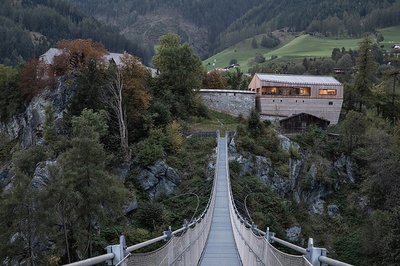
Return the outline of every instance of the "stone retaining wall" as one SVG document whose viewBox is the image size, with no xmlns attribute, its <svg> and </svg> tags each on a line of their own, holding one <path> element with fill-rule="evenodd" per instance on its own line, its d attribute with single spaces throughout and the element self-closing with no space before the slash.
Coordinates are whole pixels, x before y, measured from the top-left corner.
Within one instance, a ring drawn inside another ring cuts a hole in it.
<svg viewBox="0 0 400 266">
<path fill-rule="evenodd" d="M 250 91 L 236 90 L 219 90 L 203 89 L 199 91 L 205 105 L 214 110 L 237 116 L 241 115 L 245 117 L 249 116 L 251 109 L 255 107 L 255 92 Z"/>
</svg>

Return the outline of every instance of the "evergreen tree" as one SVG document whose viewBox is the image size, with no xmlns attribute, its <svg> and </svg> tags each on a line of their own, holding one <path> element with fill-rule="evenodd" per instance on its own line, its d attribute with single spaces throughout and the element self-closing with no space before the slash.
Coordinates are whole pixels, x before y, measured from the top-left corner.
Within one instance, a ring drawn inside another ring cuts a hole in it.
<svg viewBox="0 0 400 266">
<path fill-rule="evenodd" d="M 23 100 L 17 88 L 18 72 L 17 70 L 13 68 L 8 66 L 0 65 L 0 121 L 5 122 L 13 115 L 17 113 L 19 110 L 23 101 Z"/>
<path fill-rule="evenodd" d="M 355 100 L 358 104 L 358 110 L 361 111 L 364 105 L 370 105 L 372 100 L 371 97 L 372 95 L 371 90 L 375 80 L 376 63 L 372 51 L 373 45 L 373 41 L 370 34 L 365 34 L 360 44 L 356 64 L 356 70 L 355 81 L 354 85 L 353 96 Z"/>
<path fill-rule="evenodd" d="M 46 230 L 43 225 L 43 219 L 46 219 L 40 214 L 43 209 L 41 203 L 38 199 L 42 192 L 39 188 L 39 184 L 33 181 L 32 177 L 35 171 L 37 163 L 44 158 L 44 149 L 41 147 L 35 147 L 28 150 L 22 150 L 14 153 L 13 158 L 13 172 L 16 174 L 12 181 L 12 186 L 9 191 L 3 194 L 0 198 L 0 226 L 2 229 L 0 236 L 0 258 L 9 260 L 11 265 L 27 264 L 28 265 L 38 265 L 43 259 L 43 254 L 46 249 Z"/>
<path fill-rule="evenodd" d="M 251 45 L 253 46 L 251 47 L 255 49 L 258 48 L 258 45 L 255 37 L 253 36 Z"/>
<path fill-rule="evenodd" d="M 78 258 L 77 253 L 86 258 L 93 256 L 94 252 L 93 248 L 94 236 L 98 234 L 100 229 L 105 226 L 111 221 L 115 222 L 115 217 L 120 217 L 124 200 L 126 200 L 128 195 L 121 182 L 109 174 L 106 170 L 106 163 L 107 157 L 102 145 L 99 140 L 101 135 L 105 133 L 106 125 L 106 121 L 102 115 L 86 109 L 81 116 L 73 118 L 73 125 L 74 137 L 72 140 L 72 147 L 65 153 L 61 162 L 62 178 L 65 179 L 65 189 L 73 194 L 69 196 L 68 207 L 62 209 L 67 212 L 65 217 L 68 217 L 70 226 L 68 230 L 68 237 L 76 244 L 72 247 L 73 251 L 72 257 Z"/>
</svg>

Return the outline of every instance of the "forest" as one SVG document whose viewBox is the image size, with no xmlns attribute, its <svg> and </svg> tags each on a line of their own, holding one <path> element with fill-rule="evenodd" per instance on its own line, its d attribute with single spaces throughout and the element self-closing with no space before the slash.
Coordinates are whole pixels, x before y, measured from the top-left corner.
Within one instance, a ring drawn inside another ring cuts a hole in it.
<svg viewBox="0 0 400 266">
<path fill-rule="evenodd" d="M 117 27 L 126 34 L 133 34 L 153 44 L 157 44 L 158 37 L 165 34 L 170 30 L 180 35 L 184 41 L 189 42 L 200 56 L 204 59 L 216 53 L 241 41 L 259 34 L 264 34 L 276 30 L 287 28 L 293 32 L 302 32 L 312 34 L 318 34 L 335 38 L 351 38 L 360 37 L 365 32 L 373 32 L 381 28 L 400 24 L 400 0 L 387 0 L 383 1 L 375 0 L 347 1 L 311 0 L 304 1 L 292 0 L 276 1 L 272 0 L 262 1 L 256 0 L 246 1 L 230 0 L 214 1 L 170 0 L 161 2 L 155 1 L 133 1 L 121 0 L 114 2 L 90 0 L 67 0 L 80 10 Z M 169 21 L 165 17 L 174 17 L 184 21 L 178 23 Z M 157 27 L 152 27 L 152 23 L 157 23 Z"/>
<path fill-rule="evenodd" d="M 47 0 L 21 1 L 3 0 L 0 4 L 0 63 L 9 66 L 14 66 L 28 60 L 32 57 L 38 57 L 56 44 L 60 39 L 75 39 L 80 38 L 84 39 L 91 38 L 96 41 L 103 43 L 110 52 L 122 52 L 127 51 L 141 58 L 144 62 L 148 62 L 154 52 L 151 47 L 146 46 L 139 40 L 133 41 L 120 34 L 113 27 L 102 24 L 92 17 L 85 15 L 64 1 L 60 0 L 51 1 Z"/>
<path fill-rule="evenodd" d="M 191 217 L 195 208 L 193 201 L 184 195 L 195 193 L 200 197 L 200 209 L 207 203 L 211 184 L 206 168 L 212 159 L 213 139 L 186 139 L 182 132 L 208 129 L 216 124 L 226 129 L 228 123 L 234 124 L 230 130 L 237 132 L 236 146 L 242 155 L 269 157 L 276 173 L 288 178 L 290 171 L 288 161 L 303 156 L 296 151 L 282 152 L 273 123 L 262 121 L 256 111 L 248 118 L 227 116 L 213 112 L 203 105 L 196 92 L 198 88 L 236 89 L 248 87 L 249 77 L 238 68 L 224 73 L 213 71 L 209 73 L 203 68 L 201 58 L 257 33 L 265 33 L 264 45 L 269 45 L 268 32 L 283 27 L 336 38 L 363 37 L 357 50 L 333 49 L 331 58 L 305 58 L 300 61 L 265 65 L 261 54 L 255 59 L 249 73 L 262 72 L 334 75 L 335 66 L 349 71 L 336 76 L 345 86 L 345 99 L 339 125 L 327 132 L 313 127 L 291 138 L 301 146 L 304 153 L 308 155 L 307 170 L 314 164 L 321 168 L 317 182 L 327 184 L 335 192 L 323 200 L 337 205 L 341 213 L 336 218 L 310 214 L 306 202 L 297 203 L 289 197 L 281 197 L 251 172 L 243 174 L 237 161 L 230 164 L 235 200 L 240 201 L 249 193 L 259 193 L 258 201 L 249 201 L 249 210 L 259 227 L 269 225 L 283 237 L 286 227 L 300 224 L 303 230 L 302 237 L 314 237 L 317 245 L 327 247 L 332 257 L 356 265 L 396 265 L 400 263 L 400 204 L 399 170 L 400 142 L 399 62 L 397 53 L 383 53 L 378 44 L 376 28 L 398 24 L 399 1 L 335 1 L 287 1 L 211 2 L 192 2 L 186 7 L 186 1 L 114 1 L 96 1 L 74 2 L 79 11 L 62 1 L 33 0 L 29 1 L 6 1 L 0 2 L 0 31 L 1 35 L 0 54 L 0 125 L 5 128 L 38 97 L 64 87 L 67 95 L 72 95 L 68 111 L 56 116 L 55 105 L 45 106 L 45 120 L 37 130 L 38 145 L 22 148 L 21 137 L 9 141 L 7 134 L 23 134 L 11 126 L 0 133 L 0 228 L 0 260 L 4 265 L 59 265 L 102 254 L 106 245 L 118 242 L 118 235 L 125 234 L 129 245 L 160 235 L 168 226 L 181 226 L 183 218 Z M 207 28 L 216 23 L 202 40 L 209 45 L 201 54 L 189 31 L 180 30 L 179 35 L 162 30 L 153 35 L 150 46 L 140 32 L 127 37 L 118 34 L 138 22 L 142 12 L 153 12 L 168 3 L 182 6 L 183 14 L 194 25 Z M 164 161 L 182 175 L 181 184 L 172 195 L 162 194 L 152 199 L 148 197 L 135 179 L 140 169 L 151 166 L 158 161 Z M 351 157 L 357 181 L 339 183 L 336 173 L 324 172 L 332 162 L 342 155 Z M 35 58 L 51 46 L 68 51 L 57 57 L 52 68 L 45 67 Z M 109 64 L 101 58 L 107 51 L 130 52 L 124 55 L 121 65 Z M 33 178 L 37 169 L 48 169 L 50 178 L 43 183 Z M 151 62 L 160 72 L 154 79 L 142 63 Z M 122 178 L 115 173 L 127 164 L 133 170 Z M 139 203 L 137 210 L 126 212 L 125 207 L 135 200 Z M 91 10 L 93 16 L 112 25 L 106 26 L 82 13 Z M 300 185 L 306 190 L 315 185 L 305 177 Z M 154 43 L 158 43 L 156 55 L 152 49 Z M 227 5 L 234 12 L 226 12 Z M 362 34 L 369 29 L 373 34 Z M 114 11 L 106 14 L 105 9 Z"/>
<path fill-rule="evenodd" d="M 25 113 L 25 108 L 35 97 L 55 88 L 54 76 L 66 86 L 66 91 L 74 90 L 69 111 L 63 114 L 62 121 L 55 119 L 55 106 L 47 105 L 38 145 L 21 148 L 20 138 L 7 142 L 5 130 L 1 133 L 0 156 L 2 171 L 0 205 L 0 225 L 3 229 L 0 235 L 0 256 L 5 264 L 35 264 L 58 265 L 101 254 L 107 244 L 116 243 L 119 235 L 126 234 L 129 245 L 157 236 L 169 226 L 179 227 L 183 219 L 193 215 L 194 201 L 183 195 L 198 194 L 201 208 L 207 203 L 211 183 L 205 167 L 210 162 L 214 140 L 185 139 L 181 132 L 193 130 L 194 124 L 204 127 L 215 114 L 204 106 L 196 93 L 197 88 L 223 88 L 246 81 L 245 75 L 223 74 L 213 71 L 207 74 L 199 57 L 188 43 L 182 43 L 178 35 L 170 33 L 158 39 L 160 43 L 153 61 L 161 73 L 154 79 L 136 57 L 125 54 L 120 65 L 102 63 L 105 46 L 90 40 L 64 40 L 57 43 L 57 47 L 66 51 L 57 58 L 52 68 L 43 68 L 35 58 L 17 68 L 0 65 L 0 105 L 2 126 L 12 120 L 15 113 Z M 312 127 L 302 133 L 292 137 L 309 157 L 308 165 L 316 164 L 321 171 L 316 182 L 330 186 L 335 192 L 324 200 L 336 204 L 341 214 L 335 218 L 309 213 L 307 203 L 297 203 L 290 197 L 283 197 L 264 184 L 253 172 L 242 174 L 238 162 L 230 162 L 235 201 L 242 202 L 247 193 L 259 193 L 257 201 L 249 201 L 248 207 L 256 224 L 262 227 L 269 226 L 282 237 L 287 226 L 300 223 L 305 237 L 314 237 L 317 245 L 327 247 L 334 258 L 358 265 L 394 265 L 399 263 L 399 210 L 398 161 L 400 157 L 398 111 L 400 105 L 397 90 L 400 79 L 398 67 L 391 66 L 377 76 L 379 63 L 373 53 L 375 44 L 370 35 L 364 35 L 358 50 L 351 53 L 336 48 L 332 53 L 332 60 L 354 57 L 356 71 L 347 75 L 344 104 L 339 125 L 332 129 L 340 138 L 329 138 L 328 132 Z M 298 151 L 283 152 L 280 148 L 274 125 L 260 119 L 258 113 L 253 110 L 249 118 L 216 116 L 216 122 L 234 121 L 239 153 L 269 157 L 275 172 L 284 177 L 290 174 L 288 160 L 302 157 Z M 113 170 L 124 165 L 149 167 L 159 160 L 164 160 L 183 175 L 182 182 L 173 195 L 162 194 L 152 199 L 146 196 L 136 180 L 138 169 L 134 167 L 125 178 L 118 178 Z M 325 174 L 329 164 L 343 154 L 352 158 L 356 181 L 337 184 L 338 176 L 334 173 Z M 47 182 L 32 178 L 39 167 L 47 167 L 49 175 Z M 139 209 L 126 213 L 123 208 L 133 200 L 139 201 Z M 305 171 L 302 187 L 305 191 L 315 185 L 307 180 Z M 310 68 L 314 61 L 306 59 L 303 63 Z M 14 173 L 8 178 L 7 172 Z"/>
<path fill-rule="evenodd" d="M 19 1 L 5 0 L 0 3 L 0 39 L 2 40 L 0 50 L 0 63 L 13 66 L 34 56 L 39 56 L 61 39 L 91 38 L 96 41 L 102 42 L 110 52 L 121 52 L 126 51 L 139 57 L 145 64 L 150 66 L 154 50 L 153 46 L 158 44 L 158 38 L 171 31 L 179 34 L 184 42 L 190 43 L 203 60 L 239 42 L 260 34 L 268 34 L 273 31 L 283 29 L 294 32 L 325 36 L 340 39 L 361 37 L 364 32 L 374 32 L 384 27 L 399 25 L 400 0 L 377 1 L 365 0 L 355 2 L 318 0 L 308 1 L 297 1 L 293 0 L 277 1 L 270 0 L 266 1 L 254 0 L 244 2 L 236 0 L 230 1 L 182 1 L 170 0 L 162 2 L 156 1 L 134 1 L 122 0 L 116 1 L 48 0 Z"/>
</svg>

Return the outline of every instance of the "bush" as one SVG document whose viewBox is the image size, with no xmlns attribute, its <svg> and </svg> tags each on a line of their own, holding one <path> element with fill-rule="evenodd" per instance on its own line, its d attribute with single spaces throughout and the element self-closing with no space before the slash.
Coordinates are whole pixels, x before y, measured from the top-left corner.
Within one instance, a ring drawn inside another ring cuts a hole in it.
<svg viewBox="0 0 400 266">
<path fill-rule="evenodd" d="M 139 158 L 141 163 L 145 166 L 148 166 L 159 160 L 163 158 L 163 148 L 161 144 L 155 140 L 151 138 L 150 138 L 139 142 L 136 146 L 136 154 Z"/>
</svg>

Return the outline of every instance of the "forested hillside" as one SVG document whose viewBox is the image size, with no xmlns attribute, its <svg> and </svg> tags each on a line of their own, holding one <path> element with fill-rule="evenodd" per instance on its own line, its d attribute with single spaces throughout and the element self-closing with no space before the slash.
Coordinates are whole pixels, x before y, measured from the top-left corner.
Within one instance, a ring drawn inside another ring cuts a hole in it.
<svg viewBox="0 0 400 266">
<path fill-rule="evenodd" d="M 277 1 L 273 0 L 262 1 L 258 0 L 245 1 L 231 0 L 214 1 L 170 0 L 161 2 L 157 1 L 120 0 L 116 2 L 89 0 L 67 0 L 83 11 L 105 22 L 116 26 L 128 36 L 138 36 L 154 44 L 157 42 L 157 38 L 171 31 L 178 33 L 184 41 L 187 41 L 196 48 L 198 53 L 205 58 L 216 52 L 233 45 L 247 38 L 260 34 L 288 27 L 290 31 L 313 33 L 338 38 L 359 37 L 366 31 L 372 32 L 377 29 L 400 24 L 400 0 L 379 1 L 375 0 L 347 1 L 310 0 L 306 1 L 292 0 Z"/>
<path fill-rule="evenodd" d="M 127 51 L 140 57 L 147 62 L 151 56 L 151 50 L 144 47 L 139 41 L 133 42 L 119 34 L 116 30 L 109 26 L 103 25 L 93 18 L 83 14 L 66 2 L 59 0 L 24 0 L 20 1 L 2 0 L 0 3 L 0 64 L 11 65 L 15 65 L 28 59 L 33 56 L 37 57 L 61 39 L 91 38 L 95 41 L 103 43 L 109 51 L 116 52 L 120 52 Z"/>
</svg>

